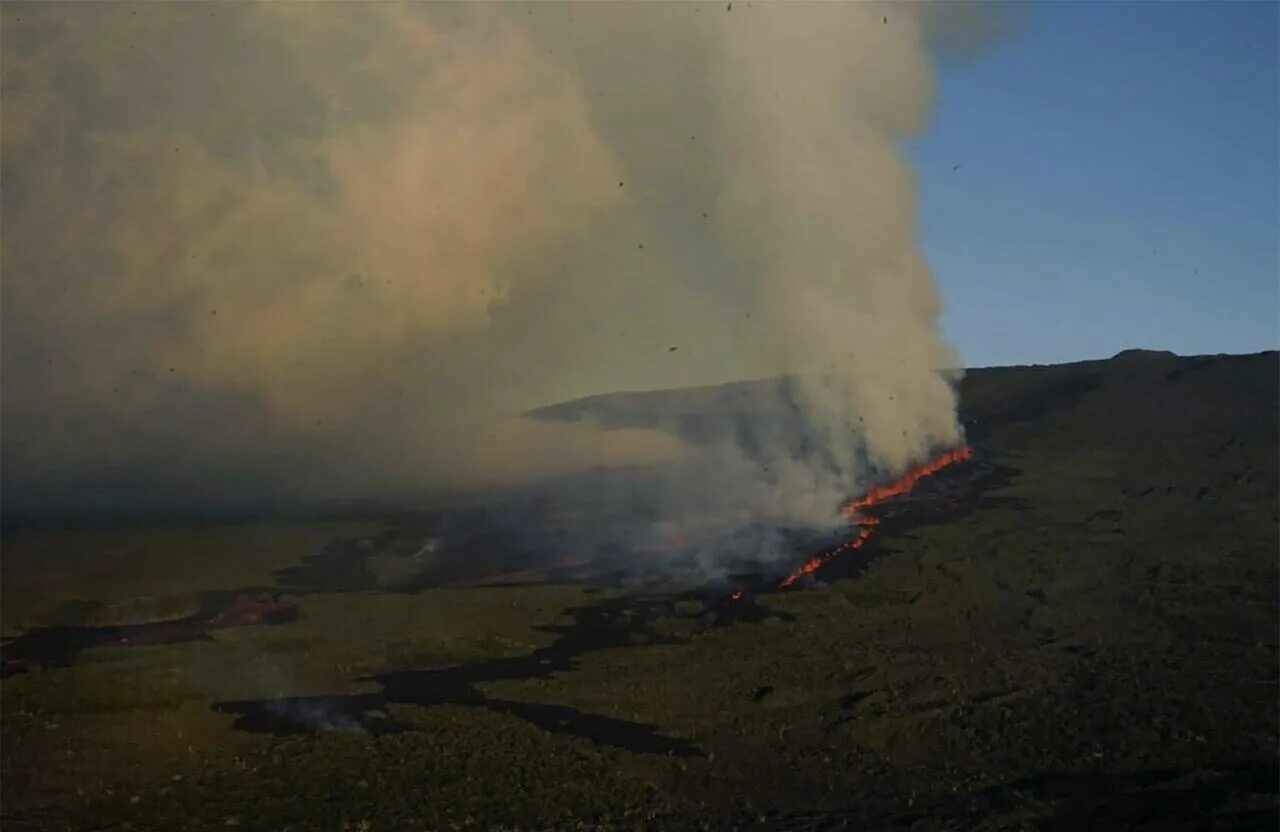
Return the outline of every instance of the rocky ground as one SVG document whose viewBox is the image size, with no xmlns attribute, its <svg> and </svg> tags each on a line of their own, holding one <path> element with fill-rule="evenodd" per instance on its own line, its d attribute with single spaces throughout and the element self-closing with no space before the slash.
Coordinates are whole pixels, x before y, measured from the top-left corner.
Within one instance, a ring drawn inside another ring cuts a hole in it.
<svg viewBox="0 0 1280 832">
<path fill-rule="evenodd" d="M 1277 829 L 1278 545 L 1278 355 L 1180 358 L 1160 353 L 1126 353 L 1106 362 L 970 371 L 963 384 L 964 418 L 983 476 L 957 488 L 955 511 L 904 513 L 812 588 L 777 593 L 758 583 L 737 603 L 716 588 L 564 582 L 572 568 L 509 586 L 478 586 L 465 574 L 443 587 L 419 521 L 389 518 L 337 525 L 55 532 L 11 531 L 5 535 L 4 632 L 14 637 L 52 624 L 93 628 L 198 614 L 197 592 L 254 587 L 279 592 L 294 614 L 269 623 L 197 629 L 193 638 L 138 647 L 92 644 L 66 661 L 8 676 L 2 687 L 2 822 L 13 829 L 613 829 L 618 828 Z"/>
</svg>

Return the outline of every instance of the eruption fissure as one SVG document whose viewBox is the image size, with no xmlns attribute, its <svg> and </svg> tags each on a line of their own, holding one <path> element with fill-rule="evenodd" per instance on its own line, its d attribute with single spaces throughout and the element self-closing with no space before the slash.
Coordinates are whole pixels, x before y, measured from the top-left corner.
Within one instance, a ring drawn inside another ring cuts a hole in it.
<svg viewBox="0 0 1280 832">
<path fill-rule="evenodd" d="M 803 576 L 814 572 L 830 560 L 846 552 L 861 548 L 872 535 L 875 528 L 880 522 L 878 517 L 862 512 L 867 508 L 910 492 L 920 480 L 933 474 L 948 466 L 972 458 L 972 449 L 966 445 L 947 450 L 925 463 L 910 469 L 891 483 L 873 488 L 865 494 L 850 501 L 844 506 L 845 515 L 850 517 L 858 528 L 856 536 L 831 549 L 810 558 L 800 567 L 779 582 L 779 588 L 789 587 Z"/>
<path fill-rule="evenodd" d="M 972 450 L 967 444 L 944 451 L 928 462 L 910 469 L 897 479 L 889 484 L 873 488 L 865 494 L 847 503 L 844 508 L 846 516 L 854 516 L 859 510 L 894 497 L 903 495 L 910 492 L 920 480 L 952 464 L 972 458 Z"/>
</svg>

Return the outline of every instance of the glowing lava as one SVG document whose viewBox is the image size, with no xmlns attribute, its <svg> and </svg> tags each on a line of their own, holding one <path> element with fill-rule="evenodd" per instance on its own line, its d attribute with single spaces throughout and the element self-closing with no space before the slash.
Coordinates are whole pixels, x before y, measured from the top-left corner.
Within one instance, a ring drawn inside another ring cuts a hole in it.
<svg viewBox="0 0 1280 832">
<path fill-rule="evenodd" d="M 952 464 L 971 458 L 972 450 L 967 446 L 961 446 L 943 452 L 928 462 L 910 469 L 895 481 L 872 489 L 865 494 L 848 502 L 844 507 L 844 512 L 859 528 L 856 536 L 834 548 L 811 558 L 798 569 L 780 581 L 779 587 L 784 588 L 792 585 L 802 576 L 812 573 L 837 555 L 860 548 L 871 536 L 875 527 L 880 521 L 875 516 L 858 514 L 860 510 L 892 498 L 909 493 L 920 480 Z"/>
<path fill-rule="evenodd" d="M 910 469 L 892 483 L 874 488 L 862 496 L 847 503 L 844 508 L 846 515 L 852 517 L 858 510 L 910 492 L 919 480 L 936 472 L 954 463 L 972 458 L 972 449 L 967 446 L 961 446 L 943 452 L 930 461 Z"/>
</svg>

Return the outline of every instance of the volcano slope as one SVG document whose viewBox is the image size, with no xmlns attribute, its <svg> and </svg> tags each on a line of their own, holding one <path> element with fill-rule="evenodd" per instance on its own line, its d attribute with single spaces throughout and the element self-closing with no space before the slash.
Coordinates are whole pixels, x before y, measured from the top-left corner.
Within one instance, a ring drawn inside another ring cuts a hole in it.
<svg viewBox="0 0 1280 832">
<path fill-rule="evenodd" d="M 63 665 L 10 676 L 3 685 L 3 822 L 16 828 L 259 829 L 622 828 L 1277 828 L 1278 383 L 1278 354 L 1194 357 L 1131 351 L 1104 362 L 970 371 L 962 385 L 963 416 L 976 459 L 1000 472 L 964 510 L 920 522 L 886 521 L 864 547 L 833 559 L 818 589 L 758 592 L 730 603 L 719 589 L 598 587 L 570 582 L 479 587 L 434 585 L 428 577 L 380 583 L 372 565 L 415 546 L 411 519 L 363 520 L 360 532 L 274 573 L 298 613 L 283 624 L 211 630 L 195 641 L 123 649 L 89 646 Z M 126 598 L 230 588 L 264 584 L 264 564 L 251 546 L 225 544 L 216 587 L 176 579 L 158 588 L 152 567 L 143 586 L 60 577 L 55 586 L 21 574 L 23 624 L 56 624 L 71 600 L 116 610 Z M 714 422 L 718 390 L 592 399 L 542 415 L 566 419 L 604 406 L 615 423 L 643 423 L 648 414 L 688 405 L 687 426 Z M 336 557 L 352 586 L 305 578 Z M 238 539 L 230 531 L 191 528 L 191 546 Z M 6 562 L 33 547 L 31 535 L 6 534 Z M 40 552 L 57 555 L 60 536 L 44 532 Z M 80 552 L 93 533 L 74 534 Z"/>
</svg>

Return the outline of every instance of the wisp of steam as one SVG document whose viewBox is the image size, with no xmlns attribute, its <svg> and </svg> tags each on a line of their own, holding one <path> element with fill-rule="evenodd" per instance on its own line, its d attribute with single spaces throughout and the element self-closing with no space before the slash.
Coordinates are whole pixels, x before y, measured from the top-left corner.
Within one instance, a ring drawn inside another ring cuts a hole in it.
<svg viewBox="0 0 1280 832">
<path fill-rule="evenodd" d="M 415 507 L 456 494 L 589 470 L 645 465 L 647 480 L 594 493 L 661 539 L 670 530 L 707 539 L 747 522 L 773 526 L 836 523 L 840 502 L 883 470 L 899 469 L 960 438 L 948 369 L 959 363 L 938 334 L 939 298 L 915 240 L 915 188 L 902 143 L 925 126 L 934 89 L 930 47 L 982 14 L 919 4 L 737 3 L 731 4 L 52 4 L 31 6 L 3 30 L 3 249 L 4 494 L 10 508 L 309 506 L 377 502 Z M 590 412 L 573 421 L 524 417 L 529 410 L 591 394 L 715 384 L 765 378 L 696 438 L 671 408 L 638 425 L 608 426 Z"/>
</svg>

